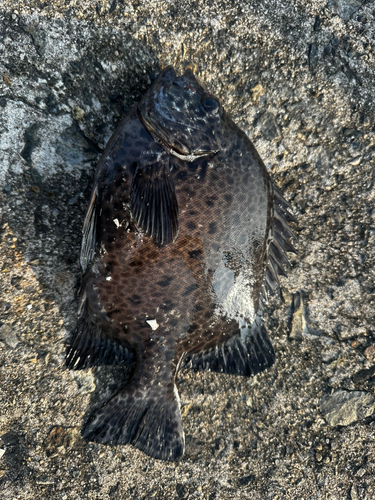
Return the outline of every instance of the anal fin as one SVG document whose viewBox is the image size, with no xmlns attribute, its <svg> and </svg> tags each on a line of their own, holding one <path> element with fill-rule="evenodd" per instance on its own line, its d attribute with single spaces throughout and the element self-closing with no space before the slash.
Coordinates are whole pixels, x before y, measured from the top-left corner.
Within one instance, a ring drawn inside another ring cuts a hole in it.
<svg viewBox="0 0 375 500">
<path fill-rule="evenodd" d="M 187 356 L 185 363 L 194 370 L 199 371 L 204 370 L 229 374 L 248 376 L 255 375 L 272 366 L 275 360 L 275 354 L 271 343 L 261 318 L 257 317 L 251 326 L 244 333 L 233 336 L 225 343 L 203 352 Z"/>
<path fill-rule="evenodd" d="M 141 386 L 141 384 L 133 381 L 121 390 L 99 409 L 91 415 L 82 430 L 82 436 L 89 440 L 105 444 L 131 444 L 153 458 L 170 461 L 178 461 L 184 453 L 184 439 L 178 394 L 175 385 L 168 389 L 158 384 Z"/>
</svg>

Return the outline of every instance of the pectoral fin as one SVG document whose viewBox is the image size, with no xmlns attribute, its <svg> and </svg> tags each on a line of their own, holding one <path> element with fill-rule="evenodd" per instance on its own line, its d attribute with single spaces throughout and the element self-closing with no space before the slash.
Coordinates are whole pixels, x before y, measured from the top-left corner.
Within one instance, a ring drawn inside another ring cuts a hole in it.
<svg viewBox="0 0 375 500">
<path fill-rule="evenodd" d="M 169 171 L 169 166 L 161 164 L 158 164 L 147 167 L 138 167 L 135 173 L 132 185 L 131 194 L 131 207 L 133 216 L 141 230 L 153 238 L 156 244 L 161 245 L 165 245 L 172 242 L 176 239 L 178 231 L 178 206 L 174 184 Z"/>
</svg>

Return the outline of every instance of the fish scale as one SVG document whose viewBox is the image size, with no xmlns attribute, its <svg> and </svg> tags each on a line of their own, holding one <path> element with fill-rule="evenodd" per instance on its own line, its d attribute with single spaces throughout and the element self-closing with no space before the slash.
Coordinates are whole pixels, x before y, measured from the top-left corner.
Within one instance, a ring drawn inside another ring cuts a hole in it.
<svg viewBox="0 0 375 500">
<path fill-rule="evenodd" d="M 172 67 L 166 67 L 142 99 L 121 122 L 109 142 L 98 165 L 92 194 L 83 229 L 81 263 L 84 274 L 80 293 L 78 321 L 67 348 L 66 364 L 71 370 L 104 364 L 125 364 L 135 360 L 137 364 L 131 379 L 108 401 L 91 415 L 82 430 L 83 437 L 105 444 L 132 444 L 152 457 L 172 461 L 180 459 L 184 452 L 184 437 L 176 379 L 178 370 L 182 364 L 196 370 L 210 370 L 236 375 L 252 376 L 273 365 L 276 356 L 260 315 L 261 303 L 278 288 L 278 274 L 283 274 L 287 251 L 293 251 L 288 223 L 294 220 L 288 205 L 274 185 L 262 161 L 249 139 L 230 119 L 216 98 L 203 89 L 189 69 L 178 77 Z"/>
</svg>

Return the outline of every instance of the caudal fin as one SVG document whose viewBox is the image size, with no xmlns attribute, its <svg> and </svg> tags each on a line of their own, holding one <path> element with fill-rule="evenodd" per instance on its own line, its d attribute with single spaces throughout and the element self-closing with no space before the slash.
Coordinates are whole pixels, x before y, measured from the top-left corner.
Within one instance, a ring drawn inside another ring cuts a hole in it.
<svg viewBox="0 0 375 500">
<path fill-rule="evenodd" d="M 168 390 L 159 386 L 140 387 L 137 383 L 131 383 L 120 391 L 98 410 L 92 414 L 82 430 L 82 435 L 89 440 L 105 444 L 131 444 L 153 458 L 170 461 L 178 461 L 184 453 L 184 435 L 182 425 L 178 393 L 175 386 Z"/>
</svg>

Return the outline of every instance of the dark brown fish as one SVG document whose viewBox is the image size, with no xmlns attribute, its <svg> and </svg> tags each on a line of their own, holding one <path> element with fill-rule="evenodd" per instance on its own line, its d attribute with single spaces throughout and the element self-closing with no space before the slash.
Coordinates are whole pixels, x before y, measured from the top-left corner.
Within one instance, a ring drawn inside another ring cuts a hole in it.
<svg viewBox="0 0 375 500">
<path fill-rule="evenodd" d="M 80 295 L 79 320 L 68 347 L 66 363 L 69 368 L 84 368 L 102 364 L 128 363 L 131 356 L 136 359 L 137 367 L 131 381 L 89 418 L 82 431 L 84 437 L 101 443 L 132 444 L 150 456 L 166 460 L 178 460 L 184 453 L 184 438 L 175 376 L 183 360 L 193 368 L 249 376 L 260 372 L 274 364 L 275 354 L 261 319 L 262 300 L 278 287 L 278 274 L 284 274 L 284 266 L 288 261 L 286 252 L 294 250 L 290 242 L 292 235 L 287 223 L 294 220 L 288 205 L 273 184 L 262 161 L 249 139 L 230 119 L 216 98 L 204 90 L 189 69 L 179 78 L 171 66 L 165 68 L 143 98 L 122 121 L 110 140 L 98 165 L 94 187 L 83 230 L 81 262 L 84 273 Z"/>
</svg>

